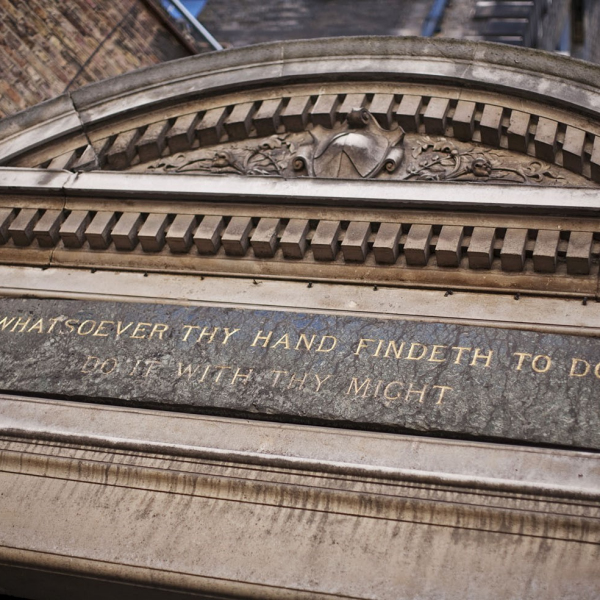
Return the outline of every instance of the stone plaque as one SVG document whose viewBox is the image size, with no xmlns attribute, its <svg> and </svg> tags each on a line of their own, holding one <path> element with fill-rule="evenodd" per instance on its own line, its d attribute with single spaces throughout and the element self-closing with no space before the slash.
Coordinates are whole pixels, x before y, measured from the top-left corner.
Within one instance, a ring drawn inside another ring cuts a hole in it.
<svg viewBox="0 0 600 600">
<path fill-rule="evenodd" d="M 325 314 L 226 308 L 60 300 L 4 299 L 0 301 L 1 387 L 5 393 L 26 393 L 71 399 L 225 414 L 271 416 L 275 418 L 364 427 L 442 433 L 600 449 L 600 342 L 593 338 L 464 325 Z"/>
</svg>

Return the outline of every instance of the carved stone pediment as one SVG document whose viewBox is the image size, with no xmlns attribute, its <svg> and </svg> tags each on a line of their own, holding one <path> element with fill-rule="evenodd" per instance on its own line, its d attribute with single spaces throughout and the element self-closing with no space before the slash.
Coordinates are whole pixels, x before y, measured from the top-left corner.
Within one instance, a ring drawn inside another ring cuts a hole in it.
<svg viewBox="0 0 600 600">
<path fill-rule="evenodd" d="M 80 171 L 113 171 L 276 176 L 286 178 L 311 177 L 316 178 L 509 183 L 549 186 L 596 187 L 600 184 L 600 117 L 596 90 L 600 85 L 596 70 L 555 57 L 519 56 L 476 54 L 457 43 L 445 42 L 444 52 L 434 60 L 437 51 L 422 42 L 389 40 L 374 46 L 356 41 L 357 53 L 347 54 L 333 42 L 324 43 L 323 53 L 313 56 L 308 47 L 282 60 L 276 47 L 227 53 L 154 68 L 151 83 L 133 78 L 120 80 L 111 89 L 101 84 L 74 92 L 0 124 L 0 166 Z M 288 74 L 275 65 L 285 64 Z"/>
<path fill-rule="evenodd" d="M 257 139 L 248 139 L 243 142 L 224 143 L 176 154 L 147 163 L 134 166 L 130 170 L 140 172 L 236 174 L 247 175 L 357 179 L 389 179 L 403 181 L 451 181 L 505 183 L 520 183 L 555 186 L 572 185 L 589 186 L 591 182 L 555 165 L 502 148 L 493 148 L 473 142 L 467 143 L 441 136 L 406 134 L 400 125 L 387 130 L 381 127 L 368 109 L 358 107 L 348 114 L 343 122 L 332 128 L 326 128 L 320 125 L 299 133 L 281 133 Z"/>
</svg>

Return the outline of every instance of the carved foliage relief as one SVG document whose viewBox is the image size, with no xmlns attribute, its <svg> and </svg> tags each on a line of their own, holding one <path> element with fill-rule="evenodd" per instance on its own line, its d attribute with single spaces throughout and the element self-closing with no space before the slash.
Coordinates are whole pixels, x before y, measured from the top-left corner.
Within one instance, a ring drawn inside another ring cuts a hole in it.
<svg viewBox="0 0 600 600">
<path fill-rule="evenodd" d="M 342 122 L 332 129 L 317 125 L 303 132 L 278 134 L 263 138 L 251 138 L 238 142 L 230 142 L 172 155 L 131 169 L 137 171 L 180 173 L 229 173 L 245 175 L 266 175 L 290 178 L 303 177 L 354 179 L 374 178 L 416 181 L 437 181 L 504 182 L 549 185 L 573 185 L 575 176 L 578 185 L 585 185 L 585 180 L 558 167 L 521 154 L 500 148 L 491 148 L 475 142 L 462 142 L 441 137 L 405 133 L 400 126 L 390 130 L 382 128 L 367 109 L 353 109 Z"/>
</svg>

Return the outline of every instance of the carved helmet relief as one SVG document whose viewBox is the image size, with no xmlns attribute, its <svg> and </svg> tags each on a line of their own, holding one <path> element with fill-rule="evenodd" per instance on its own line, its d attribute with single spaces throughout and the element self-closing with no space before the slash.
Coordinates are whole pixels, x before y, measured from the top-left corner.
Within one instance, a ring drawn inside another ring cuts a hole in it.
<svg viewBox="0 0 600 600">
<path fill-rule="evenodd" d="M 376 177 L 383 169 L 393 173 L 402 162 L 404 155 L 403 141 L 405 134 L 400 126 L 391 131 L 383 129 L 368 110 L 364 108 L 355 108 L 349 112 L 340 130 L 328 130 L 319 124 L 310 133 L 313 143 L 301 146 L 294 160 L 294 169 L 299 172 L 305 171 L 312 176 L 330 178 Z"/>
</svg>

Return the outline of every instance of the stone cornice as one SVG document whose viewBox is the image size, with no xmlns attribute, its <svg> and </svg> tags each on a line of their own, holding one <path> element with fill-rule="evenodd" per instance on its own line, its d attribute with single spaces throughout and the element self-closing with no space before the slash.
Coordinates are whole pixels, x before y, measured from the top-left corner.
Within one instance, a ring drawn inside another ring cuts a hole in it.
<svg viewBox="0 0 600 600">
<path fill-rule="evenodd" d="M 420 286 L 447 289 L 471 289 L 597 298 L 598 278 L 599 234 L 597 191 L 583 188 L 557 189 L 515 186 L 468 186 L 444 183 L 403 183 L 380 181 L 293 180 L 262 178 L 96 172 L 76 174 L 30 169 L 4 169 L 4 183 L 0 187 L 0 263 L 9 264 L 197 274 L 228 275 L 399 286 Z"/>
<path fill-rule="evenodd" d="M 535 51 L 518 50 L 492 44 L 476 44 L 452 41 L 379 38 L 351 38 L 271 44 L 194 57 L 150 68 L 87 87 L 25 111 L 0 123 L 0 160 L 4 165 L 65 168 L 77 171 L 102 168 L 123 169 L 160 157 L 207 146 L 275 133 L 297 131 L 320 124 L 330 127 L 344 120 L 344 97 L 366 104 L 383 129 L 401 126 L 417 135 L 443 136 L 516 152 L 558 166 L 596 182 L 600 180 L 600 104 L 598 67 Z M 313 100 L 296 115 L 296 104 L 308 96 Z M 322 113 L 324 105 L 336 96 L 339 104 Z"/>
</svg>

